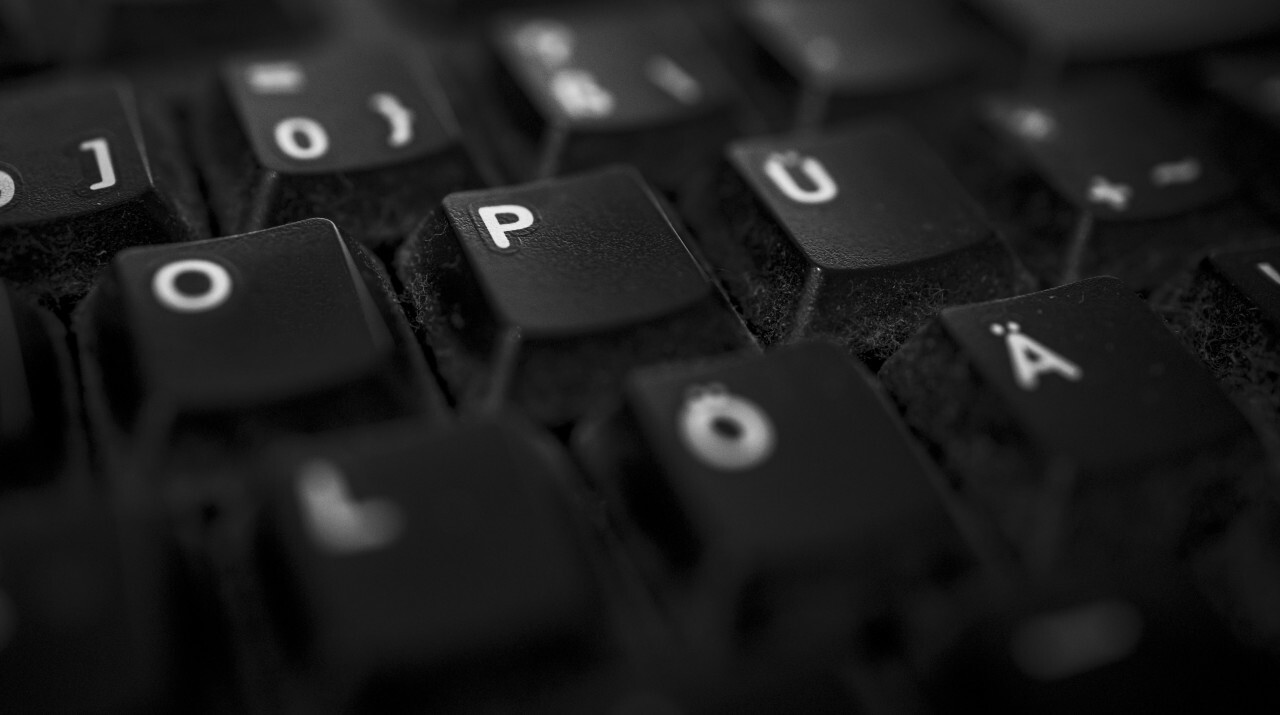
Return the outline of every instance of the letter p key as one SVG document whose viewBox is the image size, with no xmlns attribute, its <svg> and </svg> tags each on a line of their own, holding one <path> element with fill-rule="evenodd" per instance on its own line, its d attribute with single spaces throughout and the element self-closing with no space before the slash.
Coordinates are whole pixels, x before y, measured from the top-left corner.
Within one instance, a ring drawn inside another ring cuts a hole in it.
<svg viewBox="0 0 1280 715">
<path fill-rule="evenodd" d="M 477 212 L 495 246 L 501 250 L 512 250 L 512 244 L 507 234 L 511 232 L 522 230 L 532 226 L 535 220 L 533 212 L 529 209 L 521 205 L 509 204 L 511 205 L 488 206 L 479 208 Z M 499 217 L 510 217 L 512 220 L 502 221 Z"/>
</svg>

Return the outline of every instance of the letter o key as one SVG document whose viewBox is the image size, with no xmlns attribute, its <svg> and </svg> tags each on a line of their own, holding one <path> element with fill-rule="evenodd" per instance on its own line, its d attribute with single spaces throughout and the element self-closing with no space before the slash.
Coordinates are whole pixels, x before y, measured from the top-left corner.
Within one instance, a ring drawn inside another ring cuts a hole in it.
<svg viewBox="0 0 1280 715">
<path fill-rule="evenodd" d="M 173 311 L 181 313 L 197 313 L 212 310 L 224 304 L 232 294 L 232 281 L 229 273 L 224 267 L 212 261 L 201 259 L 186 259 L 170 262 L 157 271 L 152 282 L 153 293 L 161 305 Z M 207 279 L 207 286 L 199 292 L 187 292 L 178 287 L 178 279 L 185 274 L 195 274 Z"/>
</svg>

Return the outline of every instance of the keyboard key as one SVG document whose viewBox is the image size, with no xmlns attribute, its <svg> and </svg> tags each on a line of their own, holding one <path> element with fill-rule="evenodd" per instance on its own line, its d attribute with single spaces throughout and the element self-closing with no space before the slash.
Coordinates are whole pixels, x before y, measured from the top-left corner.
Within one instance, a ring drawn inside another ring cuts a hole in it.
<svg viewBox="0 0 1280 715">
<path fill-rule="evenodd" d="M 1280 28 L 1280 6 L 1265 0 L 1226 0 L 1210 3 L 1194 0 L 1075 0 L 1068 2 L 1053 0 L 976 0 L 975 4 L 1022 39 L 1033 55 L 1047 62 L 1115 60 L 1184 52 L 1252 37 Z"/>
<path fill-rule="evenodd" d="M 426 59 L 387 47 L 344 46 L 311 53 L 230 62 L 222 73 L 223 96 L 205 112 L 205 124 L 199 132 L 202 166 L 220 227 L 226 233 L 240 233 L 319 216 L 333 220 L 350 235 L 373 247 L 388 247 L 402 240 L 435 202 L 451 191 L 481 185 L 445 96 Z"/>
<path fill-rule="evenodd" d="M 246 235 L 122 252 L 76 318 L 86 385 L 92 413 L 112 452 L 180 447 L 192 433 L 220 444 L 223 449 L 251 446 L 279 432 L 310 431 L 437 411 L 439 399 L 386 285 L 387 278 L 365 253 L 353 249 L 329 220 L 315 219 Z"/>
<path fill-rule="evenodd" d="M 890 615 L 903 592 L 937 585 L 930 580 L 962 572 L 970 557 L 933 484 L 933 473 L 866 372 L 833 345 L 812 343 L 780 349 L 766 356 L 650 368 L 636 373 L 627 382 L 623 408 L 605 421 L 584 425 L 575 437 L 576 451 L 618 518 L 658 591 L 673 591 L 671 600 L 684 605 L 684 626 L 697 638 L 805 643 L 819 651 L 875 618 Z M 647 563 L 645 553 L 658 552 L 661 563 Z"/>
<path fill-rule="evenodd" d="M 5 465 L 0 483 L 0 490 L 31 486 L 48 486 L 65 469 L 83 461 L 83 438 L 70 416 L 76 412 L 70 357 L 65 346 L 65 330 L 53 316 L 28 304 L 0 281 L 0 463 Z"/>
<path fill-rule="evenodd" d="M 132 245 L 187 240 L 208 234 L 195 184 L 175 137 L 154 106 L 138 100 L 130 86 L 117 82 L 47 84 L 0 94 L 0 274 L 21 291 L 36 296 L 63 315 L 86 292 L 99 268 L 119 249 Z"/>
<path fill-rule="evenodd" d="M 174 710 L 181 669 L 195 644 L 181 639 L 189 633 L 178 619 L 166 574 L 172 567 L 162 549 L 163 534 L 138 520 L 112 519 L 103 512 L 73 513 L 9 510 L 0 521 L 0 699 L 11 712 L 158 712 Z"/>
<path fill-rule="evenodd" d="M 1142 86 L 1125 82 L 1081 84 L 1056 91 L 994 97 L 984 104 L 982 120 L 995 141 L 980 140 L 974 150 L 989 158 L 973 157 L 979 170 L 965 174 L 975 193 L 1008 228 L 1016 252 L 1047 286 L 1093 275 L 1114 274 L 1140 290 L 1148 290 L 1189 265 L 1206 247 L 1250 240 L 1266 228 L 1251 210 L 1232 200 L 1237 196 L 1234 179 L 1200 132 Z"/>
<path fill-rule="evenodd" d="M 634 169 L 616 167 L 568 178 L 450 195 L 437 215 L 404 247 L 398 261 L 400 276 L 455 399 L 466 408 L 489 407 L 508 399 L 548 425 L 561 426 L 577 417 L 592 402 L 616 388 L 626 371 L 637 365 L 728 350 L 749 345 L 750 337 L 716 292 L 689 251 L 685 238 Z"/>
<path fill-rule="evenodd" d="M 674 189 L 698 165 L 712 161 L 723 142 L 736 134 L 738 107 L 734 85 L 689 16 L 674 8 L 626 11 L 512 15 L 494 24 L 491 39 L 497 58 L 501 95 L 491 110 L 503 124 L 490 133 L 503 149 L 511 176 L 523 180 L 570 173 L 617 162 L 634 164 L 659 188 Z"/>
<path fill-rule="evenodd" d="M 374 711 L 447 693 L 452 688 L 475 687 L 479 694 L 511 682 L 521 669 L 543 673 L 542 680 L 588 668 L 604 638 L 600 594 L 582 543 L 583 534 L 562 494 L 565 463 L 543 440 L 508 423 L 486 422 L 434 435 L 417 423 L 346 441 L 337 440 L 291 451 L 274 473 L 272 496 L 263 521 L 263 580 L 280 603 L 281 634 L 318 670 L 318 687 L 333 695 L 322 702 L 361 700 Z"/>
<path fill-rule="evenodd" d="M 883 365 L 879 376 L 894 395 L 911 426 L 935 448 L 964 495 L 990 514 L 1012 543 L 1027 556 L 1073 535 L 1071 545 L 1088 551 L 1102 541 L 1108 548 L 1092 555 L 1105 561 L 1148 548 L 1165 548 L 1229 518 L 1237 505 L 1257 496 L 1265 477 L 1256 439 L 1248 423 L 1216 385 L 1208 371 L 1186 351 L 1143 302 L 1122 282 L 1105 276 L 1007 300 L 948 309 Z"/>
<path fill-rule="evenodd" d="M 1274 679 L 1265 675 L 1275 667 L 1259 649 L 1240 644 L 1188 581 L 1171 573 L 1130 572 L 1095 583 L 1048 584 L 1031 589 L 1015 598 L 992 602 L 935 661 L 929 678 L 934 703 L 943 709 L 982 712 L 1105 713 L 1214 711 L 1228 696 L 1240 712 L 1272 713 L 1280 702 Z"/>
<path fill-rule="evenodd" d="M 1217 251 L 1208 257 L 1169 295 L 1157 299 L 1157 304 L 1177 335 L 1209 368 L 1227 392 L 1272 427 L 1280 425 L 1280 400 L 1276 397 L 1280 382 L 1280 242 L 1274 240 L 1248 248 Z"/>
<path fill-rule="evenodd" d="M 884 0 L 756 0 L 742 5 L 742 22 L 756 60 L 753 78 L 764 79 L 764 104 L 785 109 L 779 123 L 786 127 L 811 128 L 889 109 L 881 100 L 914 92 L 930 89 L 961 78 L 978 66 L 978 45 L 976 31 L 953 10 L 934 0 L 907 2 Z"/>
<path fill-rule="evenodd" d="M 1021 274 L 1006 244 L 987 222 L 981 210 L 918 137 L 895 125 L 880 124 L 821 135 L 752 139 L 731 144 L 717 184 L 700 199 L 691 199 L 700 243 L 727 290 L 755 334 L 766 346 L 817 335 L 843 344 L 868 363 L 876 365 L 943 305 L 992 299 L 1014 293 Z"/>
</svg>

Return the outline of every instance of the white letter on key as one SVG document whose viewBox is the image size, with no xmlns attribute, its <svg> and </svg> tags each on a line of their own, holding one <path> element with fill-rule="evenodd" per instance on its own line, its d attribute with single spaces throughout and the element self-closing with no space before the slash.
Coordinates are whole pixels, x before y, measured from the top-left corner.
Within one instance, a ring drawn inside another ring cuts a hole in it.
<svg viewBox="0 0 1280 715">
<path fill-rule="evenodd" d="M 512 243 L 506 234 L 528 228 L 533 225 L 535 219 L 531 210 L 523 206 L 517 205 L 484 206 L 479 208 L 478 212 L 490 237 L 499 249 L 509 249 Z M 514 216 L 514 221 L 500 222 L 498 216 Z"/>
</svg>

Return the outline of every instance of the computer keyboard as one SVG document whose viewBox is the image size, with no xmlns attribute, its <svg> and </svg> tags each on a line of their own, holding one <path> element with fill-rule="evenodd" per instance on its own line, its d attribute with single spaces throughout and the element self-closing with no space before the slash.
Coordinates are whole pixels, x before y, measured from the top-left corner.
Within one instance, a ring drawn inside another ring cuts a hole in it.
<svg viewBox="0 0 1280 715">
<path fill-rule="evenodd" d="M 1280 5 L 1271 0 L 648 0 L 621 6 L 583 0 L 0 0 L 0 711 L 16 713 L 657 713 L 1280 712 L 1280 126 Z"/>
</svg>

